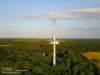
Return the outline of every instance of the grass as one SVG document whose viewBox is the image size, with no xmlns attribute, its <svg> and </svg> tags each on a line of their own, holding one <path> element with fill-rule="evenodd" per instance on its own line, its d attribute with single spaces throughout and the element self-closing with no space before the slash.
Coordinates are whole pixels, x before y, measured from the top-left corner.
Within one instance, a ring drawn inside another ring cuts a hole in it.
<svg viewBox="0 0 100 75">
<path fill-rule="evenodd" d="M 100 69 L 100 53 L 98 52 L 89 52 L 82 54 L 85 56 L 90 60 L 92 60 Z"/>
</svg>

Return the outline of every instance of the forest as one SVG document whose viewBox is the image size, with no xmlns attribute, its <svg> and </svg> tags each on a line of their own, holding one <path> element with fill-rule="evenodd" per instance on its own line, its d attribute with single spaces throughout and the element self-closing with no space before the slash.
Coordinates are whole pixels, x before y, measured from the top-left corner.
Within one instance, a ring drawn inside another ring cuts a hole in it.
<svg viewBox="0 0 100 75">
<path fill-rule="evenodd" d="M 1 63 L 0 71 L 0 75 L 100 75 L 100 39 L 62 39 L 60 40 L 60 44 L 56 45 L 56 56 L 62 58 L 62 61 L 54 67 L 53 66 L 52 62 L 53 60 L 53 45 L 48 43 L 50 42 L 49 39 L 0 39 L 0 65 Z M 92 52 L 92 56 L 90 56 L 90 52 Z M 96 57 L 97 54 L 95 53 L 98 53 L 98 56 Z M 86 54 L 87 53 L 89 54 Z"/>
</svg>

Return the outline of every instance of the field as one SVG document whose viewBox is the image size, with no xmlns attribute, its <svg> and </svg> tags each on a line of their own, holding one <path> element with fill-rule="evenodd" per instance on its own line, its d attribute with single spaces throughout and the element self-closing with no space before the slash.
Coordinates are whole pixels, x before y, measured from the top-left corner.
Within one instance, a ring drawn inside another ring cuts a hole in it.
<svg viewBox="0 0 100 75">
<path fill-rule="evenodd" d="M 57 66 L 55 67 L 52 66 L 53 52 L 53 46 L 50 44 L 48 43 L 50 42 L 49 39 L 0 39 L 0 62 L 1 66 L 0 75 L 35 75 L 100 75 L 100 39 L 62 39 L 60 40 L 60 44 L 57 45 L 57 52 L 56 56 L 61 58 L 62 60 L 61 62 L 57 62 Z"/>
<path fill-rule="evenodd" d="M 96 52 L 89 52 L 82 54 L 85 56 L 90 60 L 91 60 L 96 63 L 96 64 L 100 69 L 100 53 Z"/>
</svg>

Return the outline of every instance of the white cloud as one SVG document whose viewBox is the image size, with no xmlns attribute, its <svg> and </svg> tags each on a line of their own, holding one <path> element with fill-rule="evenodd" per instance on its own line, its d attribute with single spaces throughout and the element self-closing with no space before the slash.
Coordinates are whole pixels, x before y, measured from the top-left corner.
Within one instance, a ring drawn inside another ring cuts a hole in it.
<svg viewBox="0 0 100 75">
<path fill-rule="evenodd" d="M 56 19 L 69 19 L 76 20 L 89 19 L 94 19 L 98 20 L 96 19 L 100 20 L 100 8 L 86 8 L 82 9 L 75 9 L 67 11 L 63 13 L 56 13 Z M 50 20 L 54 19 L 53 15 L 54 17 L 54 13 L 52 12 L 45 12 L 47 13 L 33 14 L 24 14 L 15 16 L 15 19 L 27 19 L 40 20 Z"/>
<path fill-rule="evenodd" d="M 84 13 L 82 12 L 88 13 L 86 12 L 91 13 L 100 13 L 100 8 L 88 8 L 84 9 L 74 9 L 70 11 L 77 12 L 81 12 Z"/>
<path fill-rule="evenodd" d="M 41 20 L 49 20 L 53 18 L 53 14 L 49 12 L 47 13 L 35 14 L 24 14 L 15 16 L 15 19 L 28 19 Z"/>
<path fill-rule="evenodd" d="M 100 19 L 100 8 L 87 8 L 85 9 L 74 9 L 69 11 L 70 13 L 74 15 L 79 16 L 79 19 Z"/>
</svg>

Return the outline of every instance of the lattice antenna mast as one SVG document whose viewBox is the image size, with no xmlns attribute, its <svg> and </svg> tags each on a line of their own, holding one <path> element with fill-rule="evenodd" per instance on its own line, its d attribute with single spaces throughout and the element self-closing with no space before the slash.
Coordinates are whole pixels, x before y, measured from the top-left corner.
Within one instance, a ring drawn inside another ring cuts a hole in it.
<svg viewBox="0 0 100 75">
<path fill-rule="evenodd" d="M 59 41 L 56 41 L 56 25 L 55 12 L 55 8 L 54 11 L 54 31 L 53 40 L 49 43 L 52 44 L 53 44 L 53 66 L 56 66 L 56 44 L 59 44 Z"/>
<path fill-rule="evenodd" d="M 56 17 L 55 12 L 55 8 L 54 10 L 54 35 L 53 39 L 55 42 L 56 38 L 56 24 L 55 21 L 56 23 L 55 15 Z"/>
</svg>

